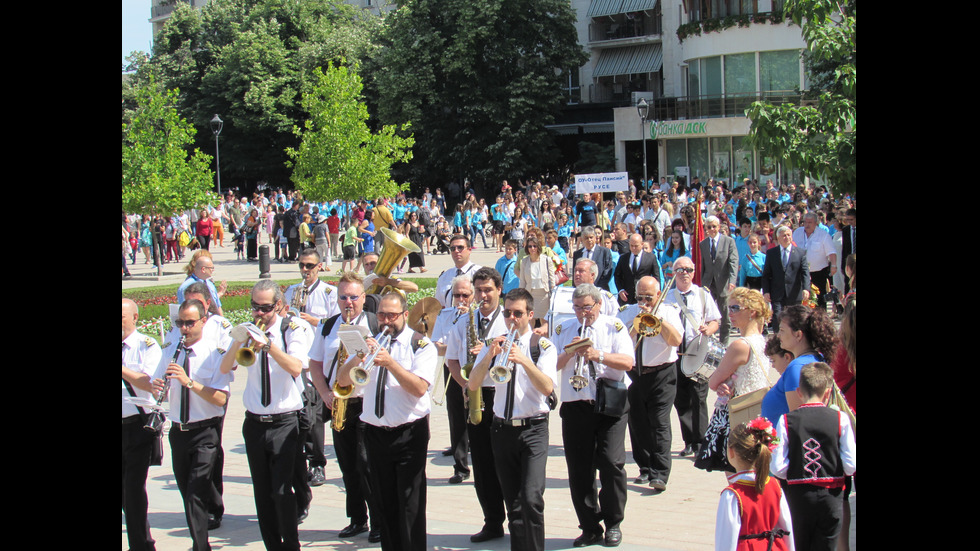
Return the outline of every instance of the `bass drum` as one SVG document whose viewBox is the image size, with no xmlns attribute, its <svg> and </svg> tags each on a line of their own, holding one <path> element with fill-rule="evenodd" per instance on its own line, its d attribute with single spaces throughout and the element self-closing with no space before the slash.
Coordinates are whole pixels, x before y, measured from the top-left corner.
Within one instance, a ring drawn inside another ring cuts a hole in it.
<svg viewBox="0 0 980 551">
<path fill-rule="evenodd" d="M 552 293 L 551 304 L 547 318 L 549 329 L 548 339 L 554 341 L 554 331 L 557 326 L 575 317 L 574 309 L 572 303 L 572 295 L 574 291 L 574 287 L 556 287 Z"/>
<path fill-rule="evenodd" d="M 681 373 L 698 383 L 707 382 L 720 363 L 727 349 L 721 342 L 714 338 L 702 334 L 697 337 L 688 346 L 688 352 L 681 355 Z"/>
</svg>

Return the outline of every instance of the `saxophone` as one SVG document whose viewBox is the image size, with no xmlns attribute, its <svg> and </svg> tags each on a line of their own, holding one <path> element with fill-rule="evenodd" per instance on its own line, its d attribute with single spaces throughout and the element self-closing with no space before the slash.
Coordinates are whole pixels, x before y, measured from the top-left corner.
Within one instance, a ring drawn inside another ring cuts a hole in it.
<svg viewBox="0 0 980 551">
<path fill-rule="evenodd" d="M 470 305 L 467 329 L 467 339 L 466 346 L 467 362 L 462 368 L 462 377 L 467 383 L 475 363 L 476 355 L 471 353 L 471 349 L 479 340 L 479 336 L 477 332 L 475 314 L 477 309 L 483 304 L 482 300 L 480 303 L 475 302 Z M 482 420 L 482 412 L 483 408 L 482 399 L 482 389 L 472 391 L 466 388 L 470 424 L 478 425 Z"/>
<path fill-rule="evenodd" d="M 289 314 L 296 317 L 301 317 L 300 315 L 305 307 L 308 297 L 309 291 L 303 283 L 300 283 L 299 289 L 294 292 L 292 298 L 289 310 Z"/>
<path fill-rule="evenodd" d="M 332 388 L 333 394 L 332 406 L 331 427 L 334 431 L 340 432 L 345 428 L 346 416 L 347 400 L 354 390 L 354 385 L 343 386 L 339 385 L 339 382 L 335 382 Z M 339 347 L 335 372 L 341 368 L 346 362 L 349 356 L 347 351 L 341 342 Z M 345 316 L 345 320 L 341 327 L 349 325 L 349 316 Z M 346 313 L 350 311 L 349 307 L 345 312 Z"/>
</svg>

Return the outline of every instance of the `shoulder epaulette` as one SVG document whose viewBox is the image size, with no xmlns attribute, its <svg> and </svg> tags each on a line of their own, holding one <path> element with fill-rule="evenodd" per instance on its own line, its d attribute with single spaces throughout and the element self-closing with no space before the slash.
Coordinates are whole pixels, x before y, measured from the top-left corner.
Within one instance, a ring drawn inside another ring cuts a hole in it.
<svg viewBox="0 0 980 551">
<path fill-rule="evenodd" d="M 228 329 L 227 328 L 231 327 L 231 323 L 226 319 L 225 319 L 220 322 L 222 328 Z"/>
<path fill-rule="evenodd" d="M 621 321 L 617 320 L 614 324 L 616 331 L 622 331 L 625 327 L 625 326 Z"/>
<path fill-rule="evenodd" d="M 623 312 L 624 311 L 631 305 L 628 304 L 624 304 L 626 305 L 622 305 L 619 309 L 619 312 Z"/>
<path fill-rule="evenodd" d="M 329 295 L 332 291 L 333 290 L 331 286 L 327 285 L 326 284 L 324 291 L 325 294 Z"/>
<path fill-rule="evenodd" d="M 562 326 L 562 324 L 559 324 L 555 329 L 555 334 L 558 335 L 560 334 Z"/>
<path fill-rule="evenodd" d="M 295 330 L 301 327 L 301 326 L 294 321 L 290 321 L 287 327 L 291 330 Z"/>
<path fill-rule="evenodd" d="M 216 348 L 217 351 L 222 355 L 223 355 L 228 351 L 224 349 L 220 348 Z"/>
<path fill-rule="evenodd" d="M 542 337 L 540 341 L 539 340 L 539 345 L 541 349 L 546 350 L 553 345 L 552 344 L 552 343 L 545 338 Z"/>
<path fill-rule="evenodd" d="M 153 338 L 146 337 L 144 341 L 147 347 L 151 347 L 157 345 L 157 344 L 156 340 L 152 339 Z"/>
</svg>

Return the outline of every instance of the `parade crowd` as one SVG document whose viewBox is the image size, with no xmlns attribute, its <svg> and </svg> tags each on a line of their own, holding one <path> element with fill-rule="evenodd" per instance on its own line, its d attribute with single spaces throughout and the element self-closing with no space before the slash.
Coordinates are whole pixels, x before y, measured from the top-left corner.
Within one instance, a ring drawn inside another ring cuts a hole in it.
<svg viewBox="0 0 980 551">
<path fill-rule="evenodd" d="M 223 517 L 221 434 L 233 376 L 246 377 L 243 432 L 261 535 L 267 549 L 299 549 L 298 525 L 308 516 L 313 487 L 324 483 L 324 448 L 328 426 L 344 483 L 349 524 L 337 533 L 342 540 L 364 534 L 387 550 L 426 549 L 426 462 L 432 401 L 447 403 L 454 485 L 472 477 L 484 525 L 470 540 L 477 543 L 510 535 L 511 550 L 545 549 L 544 490 L 551 410 L 560 414 L 569 489 L 581 532 L 573 546 L 619 546 L 627 507 L 626 432 L 639 473 L 632 483 L 667 492 L 671 468 L 671 411 L 676 411 L 685 445 L 679 456 L 693 456 L 696 468 L 724 473 L 715 529 L 716 549 L 848 549 L 849 496 L 856 468 L 856 201 L 850 196 L 836 197 L 826 189 L 746 180 L 738 185 L 695 178 L 689 185 L 650 181 L 604 197 L 529 181 L 503 182 L 490 198 L 467 187 L 450 203 L 441 191 L 376 200 L 312 202 L 291 191 L 224 196 L 222 204 L 171 216 L 123 215 L 123 278 L 132 263 L 185 262 L 188 276 L 178 290 L 178 316 L 163 345 L 137 331 L 138 306 L 123 298 L 123 503 L 130 549 L 155 549 L 147 517 L 146 477 L 149 464 L 159 464 L 161 432 L 143 429 L 153 415 L 134 398 L 159 403 L 168 391 L 169 447 L 194 549 L 210 549 L 207 531 L 219 528 Z M 252 323 L 233 326 L 221 315 L 224 286 L 213 283 L 210 248 L 234 246 L 239 259 L 256 262 L 258 243 L 268 243 L 279 262 L 297 262 L 302 281 L 283 290 L 272 280 L 256 282 L 251 294 Z M 426 271 L 425 256 L 448 253 L 454 266 L 438 276 L 432 303 L 410 309 L 405 296 L 419 287 L 396 274 Z M 417 246 L 388 273 L 374 273 L 385 244 L 398 234 Z M 494 266 L 479 266 L 469 259 L 478 245 L 502 254 Z M 352 332 L 360 331 L 367 348 L 348 350 Z M 336 262 L 336 286 L 324 282 L 319 274 L 333 272 Z M 710 390 L 718 395 L 713 412 L 706 407 Z M 422 311 L 432 313 L 426 324 L 417 324 Z"/>
</svg>

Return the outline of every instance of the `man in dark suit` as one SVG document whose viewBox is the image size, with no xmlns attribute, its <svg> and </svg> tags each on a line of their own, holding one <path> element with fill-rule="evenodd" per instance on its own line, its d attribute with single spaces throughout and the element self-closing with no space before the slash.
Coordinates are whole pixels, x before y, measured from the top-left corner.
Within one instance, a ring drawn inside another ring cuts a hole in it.
<svg viewBox="0 0 980 551">
<path fill-rule="evenodd" d="M 583 256 L 595 262 L 599 274 L 595 282 L 595 286 L 607 291 L 609 291 L 609 284 L 612 279 L 613 273 L 613 268 L 611 252 L 607 249 L 597 244 L 597 236 L 596 238 L 594 227 L 590 226 L 582 227 L 581 236 L 583 247 L 577 250 L 573 256 L 573 266 L 575 261 Z"/>
<path fill-rule="evenodd" d="M 849 255 L 856 253 L 856 208 L 850 208 L 845 212 L 844 219 L 845 226 L 842 230 L 842 253 L 839 260 L 840 262 L 839 270 L 843 271 L 846 262 Z M 845 283 L 844 294 L 850 291 L 850 281 L 848 277 L 844 278 Z"/>
<path fill-rule="evenodd" d="M 722 317 L 719 333 L 719 340 L 725 344 L 728 338 L 731 326 L 728 313 L 727 302 L 729 292 L 735 288 L 737 282 L 738 262 L 738 255 L 737 246 L 733 238 L 719 233 L 720 221 L 716 216 L 709 216 L 705 221 L 704 225 L 706 238 L 699 244 L 701 250 L 702 272 L 701 286 L 709 290 L 715 300 Z"/>
<path fill-rule="evenodd" d="M 654 253 L 648 253 L 643 251 L 643 238 L 638 234 L 633 234 L 629 239 L 629 245 L 630 253 L 621 255 L 614 271 L 616 286 L 619 290 L 618 298 L 620 305 L 636 303 L 635 283 L 645 276 L 652 276 L 657 279 L 658 285 L 661 285 L 659 263 Z"/>
<path fill-rule="evenodd" d="M 774 332 L 779 330 L 779 313 L 787 306 L 800 304 L 809 298 L 810 273 L 805 250 L 793 245 L 791 229 L 787 226 L 780 226 L 775 233 L 779 246 L 770 248 L 767 252 L 762 275 L 762 286 L 765 298 L 771 302 L 773 313 L 771 325 Z"/>
</svg>

